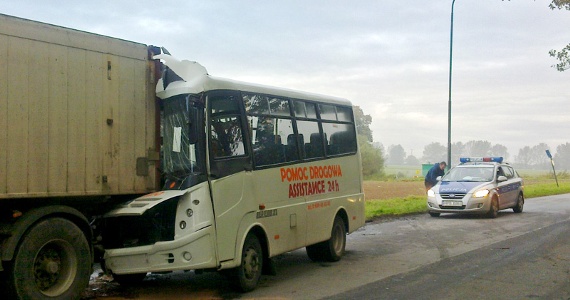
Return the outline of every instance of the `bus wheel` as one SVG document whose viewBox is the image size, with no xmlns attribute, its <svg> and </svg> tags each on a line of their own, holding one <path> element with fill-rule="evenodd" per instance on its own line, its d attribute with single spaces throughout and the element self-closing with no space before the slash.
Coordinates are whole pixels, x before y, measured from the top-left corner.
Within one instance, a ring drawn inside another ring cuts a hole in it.
<svg viewBox="0 0 570 300">
<path fill-rule="evenodd" d="M 325 259 L 328 261 L 339 261 L 343 255 L 345 251 L 346 241 L 346 228 L 344 222 L 342 218 L 338 216 L 336 216 L 334 221 L 333 226 L 331 233 L 331 237 L 329 241 L 327 241 L 327 248 L 325 252 Z"/>
<path fill-rule="evenodd" d="M 84 233 L 71 221 L 60 218 L 53 218 L 42 221 L 30 228 L 27 234 L 23 237 L 15 255 L 14 261 L 10 268 L 9 279 L 9 291 L 15 298 L 26 299 L 77 299 L 88 285 L 92 267 L 91 260 L 90 248 Z"/>
<path fill-rule="evenodd" d="M 324 252 L 322 243 L 318 243 L 316 244 L 307 246 L 306 249 L 307 254 L 310 259 L 315 262 L 323 261 L 324 259 L 322 255 L 323 251 Z"/>
<path fill-rule="evenodd" d="M 239 287 L 244 293 L 255 289 L 261 276 L 263 267 L 263 252 L 259 241 L 256 235 L 249 233 L 246 237 L 243 247 L 242 254 L 241 264 L 236 270 Z"/>
<path fill-rule="evenodd" d="M 332 262 L 339 261 L 343 255 L 345 250 L 346 242 L 346 228 L 343 220 L 340 216 L 336 216 L 333 225 L 331 232 L 331 237 L 329 240 L 312 245 L 306 247 L 307 254 L 311 260 L 316 261 L 328 261 Z"/>
</svg>

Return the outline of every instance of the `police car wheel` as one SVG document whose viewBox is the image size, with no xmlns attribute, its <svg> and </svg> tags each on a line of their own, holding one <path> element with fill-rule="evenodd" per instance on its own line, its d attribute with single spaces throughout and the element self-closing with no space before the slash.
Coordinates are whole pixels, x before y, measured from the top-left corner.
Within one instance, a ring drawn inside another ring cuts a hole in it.
<svg viewBox="0 0 570 300">
<path fill-rule="evenodd" d="M 524 198 L 521 192 L 518 197 L 517 202 L 515 207 L 513 207 L 513 211 L 516 213 L 521 213 L 523 211 L 524 203 Z"/>
<path fill-rule="evenodd" d="M 496 198 L 492 198 L 490 207 L 488 212 L 487 215 L 490 218 L 496 218 L 498 215 L 498 201 Z"/>
</svg>

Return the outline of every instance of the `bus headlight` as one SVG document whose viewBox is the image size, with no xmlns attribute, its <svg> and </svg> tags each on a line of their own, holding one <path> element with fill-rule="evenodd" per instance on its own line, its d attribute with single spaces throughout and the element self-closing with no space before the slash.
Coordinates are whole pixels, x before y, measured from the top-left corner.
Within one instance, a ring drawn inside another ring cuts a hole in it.
<svg viewBox="0 0 570 300">
<path fill-rule="evenodd" d="M 489 194 L 489 190 L 485 189 L 486 190 L 480 190 L 474 193 L 473 196 L 476 198 L 480 198 L 485 197 Z"/>
<path fill-rule="evenodd" d="M 427 191 L 427 196 L 430 197 L 435 197 L 435 192 L 431 189 Z"/>
</svg>

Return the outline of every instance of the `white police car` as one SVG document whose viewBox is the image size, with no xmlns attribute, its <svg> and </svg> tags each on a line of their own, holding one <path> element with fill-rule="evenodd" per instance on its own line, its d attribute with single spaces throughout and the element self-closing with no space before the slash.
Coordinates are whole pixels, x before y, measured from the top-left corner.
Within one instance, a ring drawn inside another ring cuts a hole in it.
<svg viewBox="0 0 570 300">
<path fill-rule="evenodd" d="M 434 187 L 427 191 L 427 202 L 429 213 L 432 217 L 438 217 L 442 213 L 458 213 L 485 214 L 491 218 L 496 218 L 499 210 L 512 208 L 516 214 L 522 212 L 524 204 L 523 181 L 514 168 L 504 162 L 502 157 L 460 158 L 461 163 L 448 171 Z"/>
</svg>

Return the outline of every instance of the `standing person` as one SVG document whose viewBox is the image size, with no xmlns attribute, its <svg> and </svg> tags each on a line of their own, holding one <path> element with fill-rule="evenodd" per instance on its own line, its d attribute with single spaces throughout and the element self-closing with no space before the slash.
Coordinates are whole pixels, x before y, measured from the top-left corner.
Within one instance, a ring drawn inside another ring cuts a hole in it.
<svg viewBox="0 0 570 300">
<path fill-rule="evenodd" d="M 437 184 L 438 180 L 437 179 L 438 176 L 442 176 L 446 173 L 444 171 L 446 166 L 446 162 L 442 161 L 444 162 L 436 163 L 435 163 L 433 167 L 429 170 L 425 177 L 425 181 L 424 182 L 426 190 L 426 191 L 430 189 L 432 187 Z"/>
</svg>

